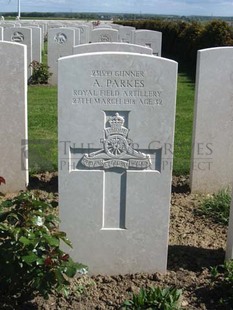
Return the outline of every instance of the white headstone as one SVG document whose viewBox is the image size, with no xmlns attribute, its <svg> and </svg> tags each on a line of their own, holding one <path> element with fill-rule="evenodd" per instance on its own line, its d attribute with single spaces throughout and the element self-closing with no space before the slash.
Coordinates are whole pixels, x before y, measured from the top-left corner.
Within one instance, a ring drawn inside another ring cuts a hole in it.
<svg viewBox="0 0 233 310">
<path fill-rule="evenodd" d="M 101 29 L 99 28 L 104 29 L 112 29 L 112 26 L 109 24 L 100 23 L 98 26 L 95 26 L 95 29 Z"/>
<path fill-rule="evenodd" d="M 51 28 L 59 28 L 64 27 L 64 24 L 60 23 L 58 23 L 50 21 L 48 25 L 48 30 Z"/>
<path fill-rule="evenodd" d="M 134 39 L 134 43 L 140 45 L 146 46 L 152 48 L 153 50 L 153 54 L 159 56 L 161 56 L 162 42 L 162 33 L 157 31 L 145 30 L 136 30 L 134 33 L 135 38 Z"/>
<path fill-rule="evenodd" d="M 59 59 L 59 82 L 58 86 L 59 110 L 59 199 L 61 228 L 67 232 L 73 244 L 72 257 L 76 260 L 88 264 L 91 274 L 122 274 L 140 272 L 165 272 L 167 263 L 169 213 L 172 166 L 164 167 L 164 162 L 167 162 L 165 147 L 168 143 L 172 149 L 174 130 L 177 64 L 173 61 L 153 56 L 129 53 L 110 52 L 77 55 Z"/>
<path fill-rule="evenodd" d="M 74 45 L 79 45 L 80 43 L 80 29 L 74 26 L 73 26 L 70 25 L 64 28 L 66 29 L 71 29 L 75 30 L 75 40 Z M 63 28 L 61 28 L 61 29 L 65 29 Z"/>
<path fill-rule="evenodd" d="M 32 70 L 29 66 L 33 59 L 32 58 L 32 30 L 31 28 L 19 27 L 16 27 L 12 28 L 5 28 L 4 31 L 4 40 L 18 43 L 25 44 L 27 47 L 27 60 L 28 74 L 28 78 L 31 76 Z"/>
<path fill-rule="evenodd" d="M 1 26 L 5 28 L 11 27 L 9 28 L 15 27 L 15 24 L 8 22 L 4 22 L 6 23 L 1 23 Z"/>
<path fill-rule="evenodd" d="M 96 28 L 91 31 L 91 42 L 118 42 L 118 31 L 114 29 L 100 28 L 98 29 Z"/>
<path fill-rule="evenodd" d="M 41 63 L 42 61 L 42 44 L 41 40 L 42 38 L 41 31 L 42 33 L 41 28 L 34 26 L 30 26 L 28 27 L 32 29 L 32 60 L 33 60 L 37 61 Z"/>
<path fill-rule="evenodd" d="M 118 43 L 98 42 L 97 43 L 85 44 L 74 46 L 73 50 L 73 54 L 91 53 L 94 52 L 104 52 L 109 51 L 114 52 L 112 51 L 121 52 L 129 52 L 145 54 L 152 55 L 152 49 L 150 48 L 132 44 L 117 42 Z"/>
<path fill-rule="evenodd" d="M 48 21 L 46 21 L 40 20 L 39 23 L 40 27 L 44 28 L 43 29 L 43 31 L 42 31 L 44 36 L 45 35 L 46 35 L 48 31 Z"/>
<path fill-rule="evenodd" d="M 120 26 L 118 31 L 119 33 L 119 41 L 121 42 L 130 43 L 134 43 L 134 31 L 136 30 L 135 27 L 124 26 Z"/>
<path fill-rule="evenodd" d="M 123 26 L 116 24 L 111 24 L 112 29 L 120 30 L 118 29 Z"/>
<path fill-rule="evenodd" d="M 233 47 L 219 47 L 217 48 L 206 49 L 198 51 L 196 82 L 195 106 L 193 132 L 193 147 L 191 169 L 190 175 L 191 177 L 191 186 L 192 192 L 198 192 L 207 193 L 214 192 L 231 185 L 233 173 L 233 162 L 232 158 L 233 150 L 233 111 L 232 107 L 233 89 L 233 71 L 232 67 L 233 61 Z"/>
<path fill-rule="evenodd" d="M 26 54 L 27 50 L 26 46 L 21 44 L 1 41 L 0 44 L 0 57 L 1 61 L 0 80 L 0 103 L 1 107 L 0 120 L 1 127 L 0 134 L 0 147 L 1 151 L 0 162 L 0 176 L 4 178 L 7 184 L 0 184 L 0 192 L 6 193 L 9 192 L 16 192 L 21 190 L 25 190 L 28 183 L 28 172 L 27 149 L 27 59 Z"/>
<path fill-rule="evenodd" d="M 48 62 L 49 70 L 52 74 L 50 81 L 51 84 L 56 85 L 57 83 L 57 78 L 58 62 L 58 58 L 73 54 L 73 47 L 75 44 L 75 31 L 74 29 L 64 28 L 50 28 L 48 32 Z"/>
<path fill-rule="evenodd" d="M 232 198 L 230 212 L 229 221 L 227 237 L 226 254 L 226 260 L 232 260 L 233 258 L 233 192 L 232 194 Z"/>
<path fill-rule="evenodd" d="M 41 49 L 43 52 L 44 48 L 44 44 L 45 34 L 45 29 L 44 25 L 41 25 L 39 26 L 41 30 Z"/>
<path fill-rule="evenodd" d="M 39 28 L 41 29 L 41 49 L 44 50 L 44 40 L 46 31 L 45 28 L 45 24 L 41 24 L 43 23 L 39 24 Z"/>
<path fill-rule="evenodd" d="M 85 44 L 90 42 L 90 27 L 87 25 L 80 25 L 76 24 L 75 27 L 77 27 L 80 31 L 80 44 Z"/>
<path fill-rule="evenodd" d="M 27 27 L 25 28 L 32 27 L 38 27 L 38 24 L 36 24 L 32 22 L 27 21 L 27 22 L 20 21 L 21 28 L 22 27 Z"/>
</svg>

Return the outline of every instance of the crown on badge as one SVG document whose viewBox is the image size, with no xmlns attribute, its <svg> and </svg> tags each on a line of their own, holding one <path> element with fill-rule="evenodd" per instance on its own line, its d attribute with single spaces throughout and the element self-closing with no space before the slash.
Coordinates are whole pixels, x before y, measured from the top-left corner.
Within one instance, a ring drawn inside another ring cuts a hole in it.
<svg viewBox="0 0 233 310">
<path fill-rule="evenodd" d="M 128 132 L 128 130 L 127 128 L 123 126 L 125 121 L 124 118 L 125 117 L 120 116 L 119 113 L 115 113 L 115 116 L 110 117 L 108 121 L 111 127 L 106 128 L 105 131 L 107 136 L 114 134 L 119 134 L 125 136 L 127 136 Z"/>
<path fill-rule="evenodd" d="M 119 128 L 124 125 L 124 119 L 123 117 L 118 114 L 120 113 L 116 113 L 115 116 L 111 117 L 110 116 L 109 122 L 112 128 L 117 127 Z"/>
</svg>

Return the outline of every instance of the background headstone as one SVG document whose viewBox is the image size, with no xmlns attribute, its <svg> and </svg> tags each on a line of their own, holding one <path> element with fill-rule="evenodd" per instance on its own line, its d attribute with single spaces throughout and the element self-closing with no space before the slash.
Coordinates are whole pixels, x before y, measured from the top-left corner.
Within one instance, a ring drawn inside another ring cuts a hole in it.
<svg viewBox="0 0 233 310">
<path fill-rule="evenodd" d="M 62 28 L 50 28 L 48 32 L 48 62 L 49 70 L 52 74 L 51 79 L 50 77 L 49 81 L 51 84 L 56 85 L 57 83 L 58 59 L 61 57 L 69 55 L 72 55 L 73 51 L 73 47 L 75 44 L 75 31 L 74 29 Z"/>
<path fill-rule="evenodd" d="M 118 29 L 123 26 L 116 24 L 111 24 L 112 29 L 120 30 Z"/>
<path fill-rule="evenodd" d="M 5 23 L 1 23 L 1 27 L 7 28 L 8 27 L 13 28 L 11 27 L 15 27 L 15 24 L 14 23 L 6 22 Z"/>
<path fill-rule="evenodd" d="M 41 28 L 34 26 L 30 26 L 28 27 L 32 29 L 32 60 L 33 60 L 37 61 L 41 63 L 42 59 L 42 41 L 41 43 L 42 37 Z"/>
<path fill-rule="evenodd" d="M 157 56 L 161 56 L 162 42 L 162 33 L 157 31 L 145 30 L 136 30 L 134 33 L 134 43 L 139 45 L 146 46 L 152 48 L 153 52 L 153 54 Z"/>
<path fill-rule="evenodd" d="M 112 27 L 112 25 L 111 24 L 107 24 L 101 23 L 100 25 L 96 26 L 95 25 L 95 29 L 101 29 L 99 28 L 104 29 L 111 29 Z"/>
<path fill-rule="evenodd" d="M 0 133 L 0 148 L 1 152 L 0 161 L 0 176 L 4 178 L 7 184 L 1 184 L 0 188 L 0 192 L 6 193 L 9 192 L 16 192 L 21 190 L 25 190 L 28 183 L 28 170 L 27 147 L 27 64 L 27 59 L 26 55 L 27 49 L 26 45 L 2 41 L 0 44 L 0 57 L 1 61 L 0 80 L 0 104 L 1 108 L 0 119 L 1 128 Z"/>
<path fill-rule="evenodd" d="M 59 23 L 52 21 L 50 21 L 48 25 L 48 30 L 51 28 L 59 28 L 64 27 L 64 24 L 63 23 Z"/>
<path fill-rule="evenodd" d="M 90 39 L 90 27 L 87 25 L 80 25 L 76 24 L 75 27 L 77 27 L 80 31 L 80 44 L 84 44 L 89 43 Z"/>
<path fill-rule="evenodd" d="M 118 31 L 114 29 L 100 28 L 96 28 L 91 31 L 91 42 L 118 42 Z"/>
<path fill-rule="evenodd" d="M 174 61 L 147 55 L 128 53 L 108 52 L 110 53 L 94 53 L 71 56 L 59 59 L 59 82 L 58 86 L 59 118 L 59 198 L 61 225 L 62 230 L 66 231 L 73 244 L 72 258 L 88 265 L 92 274 L 122 274 L 140 272 L 165 272 L 167 261 L 169 214 L 171 187 L 172 164 L 166 169 L 163 164 L 166 159 L 166 144 L 172 149 L 174 130 L 177 66 Z"/>
<path fill-rule="evenodd" d="M 134 31 L 137 29 L 134 27 L 124 26 L 120 26 L 118 31 L 119 33 L 119 41 L 121 42 L 130 43 L 134 43 Z"/>
<path fill-rule="evenodd" d="M 13 28 L 5 28 L 4 31 L 4 39 L 5 41 L 9 41 L 17 43 L 24 44 L 27 46 L 27 66 L 28 78 L 31 76 L 32 72 L 32 68 L 30 67 L 29 66 L 33 59 L 32 58 L 32 30 L 31 28 L 21 27 L 15 27 Z"/>
<path fill-rule="evenodd" d="M 195 106 L 193 132 L 193 144 L 191 168 L 190 174 L 191 180 L 191 188 L 192 192 L 209 193 L 214 192 L 231 185 L 233 173 L 233 162 L 232 158 L 233 150 L 233 110 L 232 106 L 233 94 L 233 47 L 217 47 L 198 51 L 196 81 Z"/>
<path fill-rule="evenodd" d="M 74 26 L 70 25 L 64 28 L 67 29 L 74 29 L 75 31 L 75 40 L 74 45 L 79 45 L 80 43 L 80 29 Z"/>
<path fill-rule="evenodd" d="M 96 52 L 105 52 L 109 51 L 128 52 L 138 53 L 152 55 L 152 49 L 150 48 L 137 45 L 119 42 L 115 43 L 114 42 L 110 43 L 106 42 L 102 43 L 103 42 L 96 42 L 98 43 L 84 44 L 76 46 L 73 47 L 73 54 L 89 53 Z"/>
</svg>

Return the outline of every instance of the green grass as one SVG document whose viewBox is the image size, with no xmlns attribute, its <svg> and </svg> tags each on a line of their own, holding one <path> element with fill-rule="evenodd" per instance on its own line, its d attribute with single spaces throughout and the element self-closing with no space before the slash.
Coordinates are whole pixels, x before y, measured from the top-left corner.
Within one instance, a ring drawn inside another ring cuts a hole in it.
<svg viewBox="0 0 233 310">
<path fill-rule="evenodd" d="M 233 306 L 233 260 L 228 260 L 230 261 L 225 261 L 223 265 L 215 266 L 211 268 L 212 280 L 212 286 L 213 292 L 218 298 L 217 302 L 216 303 L 217 309 L 229 309 L 229 310 L 233 309 L 232 304 Z"/>
<path fill-rule="evenodd" d="M 181 309 L 181 301 L 182 291 L 175 288 L 165 288 L 163 289 L 159 287 L 150 287 L 146 289 L 141 288 L 138 294 L 133 294 L 132 299 L 126 300 L 123 304 L 121 308 L 123 310 L 153 309 L 168 310 L 177 310 Z"/>
<path fill-rule="evenodd" d="M 191 153 L 192 137 L 193 116 L 194 100 L 194 83 L 192 79 L 188 75 L 184 73 L 179 73 L 178 81 L 177 94 L 176 120 L 175 134 L 174 153 L 174 163 L 173 174 L 177 175 L 184 174 L 189 174 Z"/>
<path fill-rule="evenodd" d="M 203 200 L 201 205 L 197 212 L 200 214 L 205 215 L 210 218 L 214 220 L 215 222 L 227 225 L 228 223 L 230 209 L 231 197 L 229 188 L 224 190 L 221 190 L 215 194 L 208 196 Z"/>
<path fill-rule="evenodd" d="M 48 46 L 47 42 L 48 41 L 44 42 L 44 48 L 42 52 L 42 63 L 46 65 L 47 65 L 48 60 L 48 56 L 47 52 Z"/>
<path fill-rule="evenodd" d="M 28 129 L 29 141 L 29 166 L 31 172 L 39 172 L 47 170 L 52 171 L 57 169 L 57 158 L 58 154 L 57 149 L 57 88 L 52 86 L 29 86 L 28 91 L 28 123 L 29 131 Z"/>
<path fill-rule="evenodd" d="M 28 100 L 29 122 L 29 140 L 42 140 L 46 141 L 51 140 L 49 143 L 49 149 L 46 153 L 46 144 L 29 143 L 29 163 L 30 171 L 33 172 L 48 170 L 57 170 L 57 88 L 50 86 L 29 86 Z M 175 146 L 174 153 L 174 169 L 173 173 L 176 175 L 185 174 L 189 174 L 190 160 L 191 155 L 192 133 L 193 110 L 194 102 L 194 83 L 188 75 L 180 72 L 178 80 L 177 105 L 176 112 Z M 43 163 L 48 162 L 47 166 Z"/>
</svg>

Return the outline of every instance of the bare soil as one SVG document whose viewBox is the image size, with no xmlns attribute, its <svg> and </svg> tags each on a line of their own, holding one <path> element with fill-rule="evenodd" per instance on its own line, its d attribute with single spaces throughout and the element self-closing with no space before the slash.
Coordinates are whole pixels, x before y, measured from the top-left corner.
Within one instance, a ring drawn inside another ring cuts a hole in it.
<svg viewBox="0 0 233 310">
<path fill-rule="evenodd" d="M 233 309 L 226 305 L 219 305 L 219 300 L 223 293 L 220 288 L 216 288 L 213 284 L 211 274 L 211 266 L 215 266 L 223 263 L 225 254 L 226 234 L 227 227 L 213 222 L 212 220 L 196 212 L 203 196 L 191 194 L 189 190 L 189 180 L 187 176 L 173 177 L 171 211 L 169 248 L 168 259 L 168 272 L 164 275 L 156 273 L 152 274 L 143 273 L 113 276 L 100 276 L 91 277 L 87 275 L 81 277 L 74 280 L 72 284 L 73 288 L 73 293 L 67 298 L 60 296 L 52 296 L 46 301 L 39 297 L 21 306 L 17 309 L 34 309 L 49 310 L 72 309 L 79 309 L 83 310 L 88 309 L 118 309 L 124 300 L 129 299 L 133 293 L 137 293 L 141 287 L 159 286 L 164 287 L 174 287 L 182 289 L 182 309 L 192 310 L 197 309 Z M 30 185 L 29 189 L 38 192 L 42 198 L 58 200 L 57 185 L 57 173 L 46 173 L 32 177 L 30 181 Z M 13 309 L 11 308 L 4 307 L 4 309 Z"/>
</svg>

